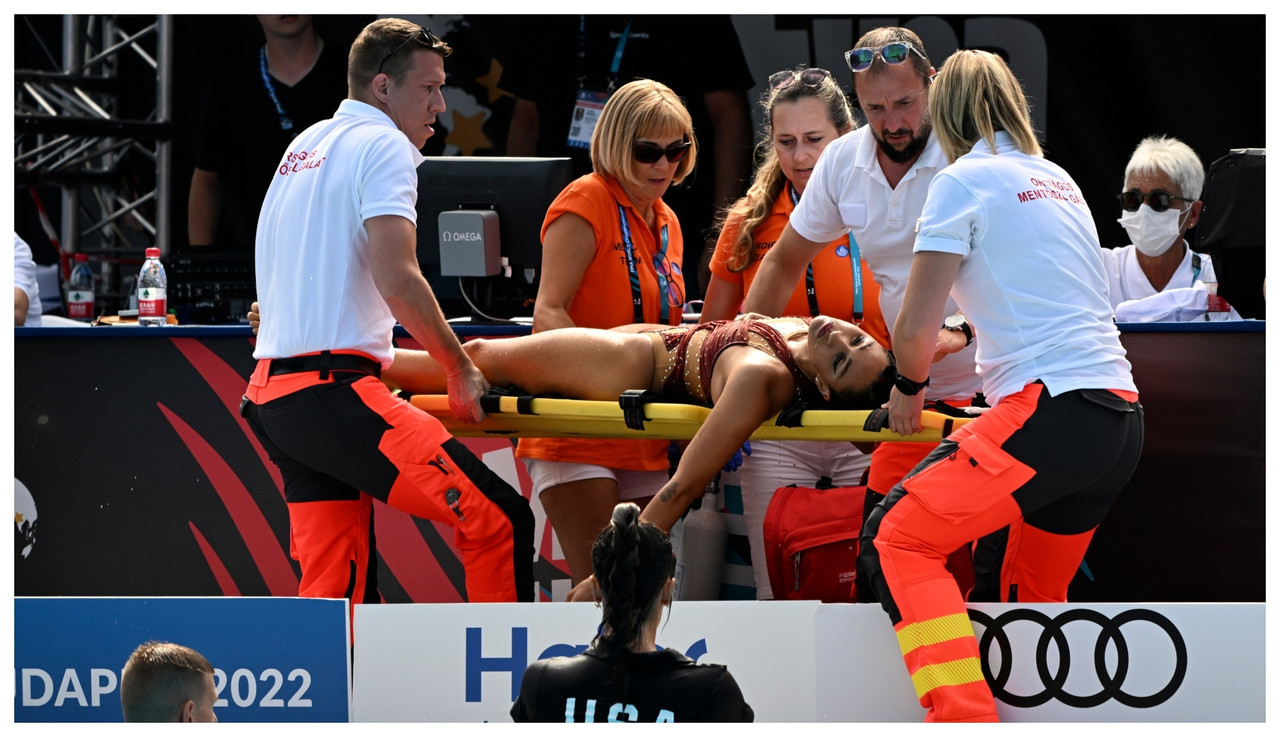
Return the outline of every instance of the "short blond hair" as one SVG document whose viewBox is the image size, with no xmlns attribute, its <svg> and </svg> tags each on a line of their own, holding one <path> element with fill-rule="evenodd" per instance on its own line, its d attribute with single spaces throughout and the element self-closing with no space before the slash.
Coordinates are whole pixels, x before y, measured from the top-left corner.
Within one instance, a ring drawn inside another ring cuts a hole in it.
<svg viewBox="0 0 1280 737">
<path fill-rule="evenodd" d="M 626 84 L 613 93 L 603 108 L 591 139 L 590 152 L 593 169 L 597 173 L 610 176 L 631 187 L 639 188 L 643 185 L 634 174 L 632 147 L 641 137 L 654 138 L 681 135 L 692 144 L 677 166 L 672 185 L 679 185 L 693 169 L 696 162 L 697 146 L 690 114 L 682 100 L 666 85 L 653 80 L 639 79 Z"/>
<path fill-rule="evenodd" d="M 1031 123 L 1029 104 L 1019 82 L 1004 60 L 996 54 L 978 50 L 959 50 L 947 59 L 933 81 L 928 107 L 933 129 L 948 161 L 952 162 L 970 151 L 980 138 L 994 149 L 996 131 L 1002 130 L 1008 133 L 1023 154 L 1038 156 L 1044 155 Z"/>
</svg>

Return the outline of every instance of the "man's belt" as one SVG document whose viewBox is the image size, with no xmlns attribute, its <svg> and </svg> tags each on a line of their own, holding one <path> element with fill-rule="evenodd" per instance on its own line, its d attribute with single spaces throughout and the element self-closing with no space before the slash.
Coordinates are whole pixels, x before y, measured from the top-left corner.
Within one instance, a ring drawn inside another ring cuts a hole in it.
<svg viewBox="0 0 1280 737">
<path fill-rule="evenodd" d="M 381 363 L 363 355 L 345 354 L 336 354 L 323 350 L 320 354 L 270 359 L 269 375 L 274 376 L 286 374 L 315 371 L 319 371 L 321 380 L 328 380 L 330 371 L 357 372 L 381 378 Z"/>
</svg>

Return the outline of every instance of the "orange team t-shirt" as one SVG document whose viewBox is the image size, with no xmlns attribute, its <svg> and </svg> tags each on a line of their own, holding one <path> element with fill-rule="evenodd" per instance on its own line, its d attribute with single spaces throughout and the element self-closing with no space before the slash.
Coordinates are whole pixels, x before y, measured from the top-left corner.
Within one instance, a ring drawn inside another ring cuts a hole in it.
<svg viewBox="0 0 1280 737">
<path fill-rule="evenodd" d="M 748 292 L 765 255 L 781 235 L 794 208 L 788 193 L 789 183 L 776 199 L 771 214 L 757 226 L 752 236 L 753 250 L 749 266 L 742 272 L 734 273 L 729 270 L 729 260 L 733 251 L 733 245 L 742 223 L 741 216 L 730 217 L 719 236 L 710 269 L 714 275 L 740 288 L 744 295 Z M 820 314 L 848 321 L 853 320 L 853 274 L 850 264 L 848 235 L 829 244 L 813 259 L 815 290 Z M 879 289 L 864 259 L 860 262 L 863 296 L 863 320 L 860 327 L 884 346 L 890 348 L 889 334 L 879 306 Z M 781 315 L 786 316 L 810 316 L 810 310 L 804 280 L 802 276 Z"/>
<path fill-rule="evenodd" d="M 567 312 L 578 327 L 608 328 L 635 323 L 631 284 L 617 204 L 622 204 L 626 212 L 640 286 L 644 322 L 660 323 L 660 288 L 653 257 L 660 251 L 661 239 L 646 224 L 616 180 L 593 172 L 574 181 L 553 201 L 544 220 L 541 236 L 560 215 L 574 213 L 591 223 L 596 236 L 596 250 Z M 667 440 L 523 438 L 518 442 L 517 457 L 590 464 L 620 469 L 657 471 L 668 469 Z M 673 211 L 660 199 L 654 204 L 657 230 L 667 227 L 667 263 L 680 266 L 683 256 L 683 241 L 679 223 Z M 684 276 L 672 273 L 671 280 L 677 290 L 676 299 L 684 302 Z M 681 323 L 682 307 L 668 304 L 668 324 Z"/>
</svg>

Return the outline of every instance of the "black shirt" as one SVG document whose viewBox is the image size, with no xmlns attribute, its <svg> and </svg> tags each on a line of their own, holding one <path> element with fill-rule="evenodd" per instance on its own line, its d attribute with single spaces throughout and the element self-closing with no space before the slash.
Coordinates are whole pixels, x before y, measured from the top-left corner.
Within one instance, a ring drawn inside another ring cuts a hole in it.
<svg viewBox="0 0 1280 737">
<path fill-rule="evenodd" d="M 581 75 L 583 89 L 605 93 L 618 44 L 630 21 L 616 79 L 617 88 L 638 78 L 654 79 L 668 86 L 684 101 L 690 113 L 699 148 L 695 171 L 678 187 L 673 187 L 662 199 L 677 212 L 687 242 L 699 245 L 686 251 L 686 259 L 695 259 L 712 223 L 715 175 L 714 128 L 704 100 L 705 93 L 721 90 L 748 91 L 754 83 L 729 15 L 620 16 L 534 15 L 523 19 L 500 79 L 500 88 L 536 104 L 539 116 L 538 156 L 571 156 L 575 178 L 591 172 L 589 150 L 566 145 Z M 744 161 L 750 160 L 750 148 L 743 151 Z M 585 21 L 584 32 L 580 34 L 580 21 Z"/>
<path fill-rule="evenodd" d="M 628 670 L 626 694 L 619 694 L 613 684 L 614 661 L 606 651 L 593 647 L 575 657 L 554 657 L 531 663 L 524 673 L 520 693 L 509 713 L 515 722 L 752 722 L 755 714 L 744 698 L 738 685 L 725 665 L 697 663 L 675 650 L 635 653 L 624 650 L 620 664 Z"/>
<path fill-rule="evenodd" d="M 253 253 L 259 211 L 274 170 L 293 139 L 314 123 L 331 117 L 347 94 L 346 54 L 337 44 L 326 42 L 311 71 L 292 88 L 271 77 L 271 85 L 292 127 L 289 131 L 282 128 L 281 117 L 264 84 L 260 64 L 260 49 L 221 68 L 211 80 L 204 97 L 196 162 L 198 168 L 217 173 L 221 192 L 220 215 L 214 245 L 240 252 Z"/>
</svg>

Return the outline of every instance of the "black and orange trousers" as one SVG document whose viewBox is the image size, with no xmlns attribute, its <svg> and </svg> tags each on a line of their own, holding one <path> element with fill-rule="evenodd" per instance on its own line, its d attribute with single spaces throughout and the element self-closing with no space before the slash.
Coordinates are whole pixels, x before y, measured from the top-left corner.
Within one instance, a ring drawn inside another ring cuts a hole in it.
<svg viewBox="0 0 1280 737">
<path fill-rule="evenodd" d="M 1143 414 L 1136 393 L 1090 388 L 1050 396 L 1043 383 L 1033 382 L 953 433 L 916 466 L 871 512 L 862 532 L 860 557 L 881 604 L 892 620 L 908 671 L 929 721 L 987 721 L 997 719 L 994 698 L 984 679 L 976 640 L 961 591 L 945 567 L 947 556 L 961 546 L 1007 527 L 1009 533 L 999 574 L 1002 601 L 1061 602 L 1099 522 L 1136 468 L 1143 442 Z"/>
<path fill-rule="evenodd" d="M 474 602 L 533 601 L 534 517 L 526 498 L 479 460 L 435 418 L 394 395 L 375 375 L 353 371 L 307 371 L 273 376 L 265 359 L 251 377 L 242 412 L 269 456 L 281 472 L 290 521 L 290 553 L 301 565 L 300 596 L 350 599 L 354 603 L 365 602 L 372 500 L 376 499 L 416 517 L 451 525 L 464 572 L 467 600 Z"/>
</svg>

